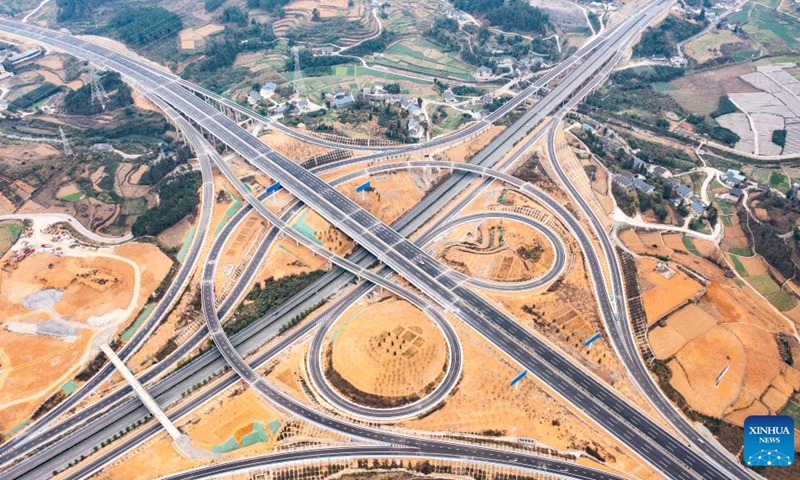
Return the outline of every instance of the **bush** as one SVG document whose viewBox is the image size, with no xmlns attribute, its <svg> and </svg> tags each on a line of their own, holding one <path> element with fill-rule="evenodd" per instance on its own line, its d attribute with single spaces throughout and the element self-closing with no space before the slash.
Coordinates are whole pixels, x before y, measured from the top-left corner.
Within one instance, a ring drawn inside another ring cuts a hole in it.
<svg viewBox="0 0 800 480">
<path fill-rule="evenodd" d="M 107 28 L 114 32 L 118 38 L 128 45 L 133 46 L 142 46 L 154 42 L 158 42 L 177 37 L 178 32 L 184 27 L 179 15 L 160 7 L 143 7 L 141 8 L 126 8 L 112 19 Z"/>
<path fill-rule="evenodd" d="M 201 177 L 199 172 L 191 171 L 171 176 L 159 185 L 158 192 L 160 201 L 158 206 L 147 211 L 142 215 L 138 217 L 132 227 L 132 233 L 136 236 L 155 236 L 177 223 L 187 215 L 195 213 L 199 202 L 198 190 L 201 184 Z"/>
<path fill-rule="evenodd" d="M 19 98 L 10 103 L 12 108 L 26 109 L 38 102 L 60 91 L 62 88 L 46 82 L 23 95 Z"/>
<path fill-rule="evenodd" d="M 225 326 L 225 330 L 228 335 L 232 335 L 280 305 L 325 274 L 324 270 L 316 270 L 311 272 L 287 276 L 276 281 L 272 276 L 263 282 L 263 288 L 261 283 L 256 283 L 246 297 L 247 301 L 240 304 L 234 313 L 231 322 Z"/>
<path fill-rule="evenodd" d="M 130 87 L 122 81 L 120 74 L 116 72 L 106 72 L 100 75 L 100 82 L 104 89 L 109 95 L 109 100 L 106 105 L 106 110 L 114 110 L 134 104 Z M 70 92 L 64 97 L 64 111 L 69 114 L 74 115 L 91 115 L 103 112 L 102 105 L 98 102 L 92 104 L 91 97 L 91 85 L 85 85 L 78 89 Z"/>
<path fill-rule="evenodd" d="M 786 138 L 787 132 L 784 128 L 779 130 L 774 130 L 772 133 L 772 141 L 773 143 L 782 147 L 785 147 Z"/>
<path fill-rule="evenodd" d="M 639 42 L 634 46 L 633 51 L 634 56 L 640 57 L 657 56 L 671 57 L 677 53 L 677 43 L 694 35 L 702 30 L 705 26 L 706 22 L 695 23 L 670 15 L 665 19 L 656 27 L 649 27 L 643 33 Z"/>
<path fill-rule="evenodd" d="M 540 33 L 546 33 L 550 25 L 548 16 L 539 9 L 521 0 L 456 0 L 453 4 L 458 9 L 485 17 L 491 25 L 499 27 L 504 30 L 516 30 Z"/>
<path fill-rule="evenodd" d="M 97 7 L 105 3 L 108 0 L 57 0 L 56 3 L 58 9 L 56 18 L 58 22 L 64 22 L 76 20 L 87 20 Z"/>
<path fill-rule="evenodd" d="M 738 111 L 738 109 L 734 103 L 730 100 L 728 96 L 724 95 L 720 97 L 718 106 L 716 110 L 709 115 L 713 118 L 716 118 L 720 116 Z"/>
<path fill-rule="evenodd" d="M 215 10 L 221 6 L 224 2 L 226 0 L 205 0 L 204 7 L 205 11 L 207 12 L 211 12 Z"/>
</svg>

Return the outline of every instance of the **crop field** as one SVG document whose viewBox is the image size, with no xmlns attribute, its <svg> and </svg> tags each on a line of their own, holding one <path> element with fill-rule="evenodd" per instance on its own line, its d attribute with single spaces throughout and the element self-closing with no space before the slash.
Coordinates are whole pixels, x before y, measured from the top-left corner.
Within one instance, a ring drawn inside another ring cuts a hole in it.
<svg viewBox="0 0 800 480">
<path fill-rule="evenodd" d="M 760 5 L 756 5 L 753 9 L 750 22 L 744 25 L 744 30 L 756 41 L 767 48 L 770 53 L 774 54 L 792 51 L 800 47 L 800 21 L 794 17 L 771 10 Z"/>
<path fill-rule="evenodd" d="M 736 64 L 728 66 L 689 74 L 675 79 L 669 83 L 678 89 L 665 92 L 675 99 L 686 110 L 699 114 L 708 115 L 717 109 L 720 97 L 730 92 L 751 92 L 756 90 L 737 77 L 751 73 L 755 70 L 752 64 Z"/>
<path fill-rule="evenodd" d="M 701 255 L 695 246 L 691 237 L 687 236 L 683 236 L 683 243 L 687 250 L 693 254 L 698 256 L 702 256 Z"/>
<path fill-rule="evenodd" d="M 790 186 L 790 181 L 788 177 L 784 174 L 779 172 L 772 172 L 769 178 L 769 182 L 771 187 L 776 189 L 785 194 L 789 190 Z"/>
<path fill-rule="evenodd" d="M 781 311 L 786 311 L 790 310 L 796 306 L 797 302 L 791 294 L 783 290 L 767 273 L 759 257 L 741 257 L 735 254 L 731 254 L 730 257 L 734 267 L 741 276 L 745 278 L 747 282 L 761 294 L 776 308 Z"/>
<path fill-rule="evenodd" d="M 18 238 L 22 228 L 22 223 L 15 221 L 0 222 L 0 258 L 8 251 Z"/>
<path fill-rule="evenodd" d="M 749 165 L 742 168 L 742 172 L 743 172 L 753 181 L 757 183 L 765 183 L 769 181 L 772 170 L 768 169 L 750 166 Z"/>
<path fill-rule="evenodd" d="M 677 87 L 668 82 L 657 82 L 652 84 L 653 89 L 657 91 L 658 92 L 666 92 L 670 91 L 677 90 Z"/>
<path fill-rule="evenodd" d="M 395 43 L 388 48 L 383 56 L 375 59 L 375 63 L 386 66 L 437 77 L 446 77 L 464 81 L 473 81 L 471 74 L 475 68 L 450 55 L 442 53 L 437 46 L 423 39 L 413 39 Z"/>
<path fill-rule="evenodd" d="M 723 46 L 744 43 L 741 39 L 728 30 L 718 30 L 714 29 L 692 41 L 685 44 L 683 48 L 685 53 L 699 63 L 702 63 L 720 57 L 724 54 L 723 50 Z"/>
<path fill-rule="evenodd" d="M 341 85 L 347 89 L 356 89 L 369 86 L 376 82 L 385 82 L 400 83 L 402 93 L 425 98 L 441 98 L 430 86 L 430 82 L 411 76 L 387 72 L 371 68 L 354 65 L 341 65 L 332 67 L 330 75 L 310 77 L 303 77 L 301 81 L 307 93 L 316 94 L 328 91 L 336 86 Z M 293 72 L 286 72 L 281 75 L 291 82 L 295 79 Z"/>
<path fill-rule="evenodd" d="M 795 429 L 800 429 L 800 405 L 799 405 L 793 401 L 789 401 L 782 411 L 779 413 L 782 415 L 786 415 L 790 416 L 794 419 L 795 423 Z"/>
</svg>

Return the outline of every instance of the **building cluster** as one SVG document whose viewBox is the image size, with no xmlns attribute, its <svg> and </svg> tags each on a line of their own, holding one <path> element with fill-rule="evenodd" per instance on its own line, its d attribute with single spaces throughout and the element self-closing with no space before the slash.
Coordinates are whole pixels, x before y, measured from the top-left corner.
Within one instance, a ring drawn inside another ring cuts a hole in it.
<svg viewBox="0 0 800 480">
<path fill-rule="evenodd" d="M 254 89 L 249 92 L 247 98 L 247 103 L 253 107 L 256 107 L 260 105 L 264 99 L 270 98 L 274 95 L 277 85 L 272 82 L 268 82 L 263 85 L 258 91 Z"/>
<path fill-rule="evenodd" d="M 468 22 L 472 21 L 471 17 L 463 11 L 457 9 L 451 4 L 443 1 L 439 4 L 438 9 L 439 12 L 448 18 L 453 19 L 461 23 Z"/>
<path fill-rule="evenodd" d="M 332 56 L 335 52 L 335 48 L 332 46 L 321 46 L 312 48 L 312 52 L 313 56 Z"/>
<path fill-rule="evenodd" d="M 691 213 L 697 216 L 701 216 L 705 213 L 707 206 L 698 195 L 694 193 L 692 189 L 680 182 L 671 171 L 663 166 L 646 162 L 634 154 L 626 150 L 613 131 L 607 130 L 594 120 L 588 119 L 581 124 L 581 130 L 597 135 L 600 143 L 605 150 L 619 156 L 623 163 L 630 162 L 633 171 L 624 170 L 618 174 L 612 175 L 612 182 L 627 192 L 637 191 L 647 195 L 654 193 L 657 188 L 647 181 L 647 174 L 652 178 L 661 178 L 670 187 L 672 204 L 676 207 L 683 203 L 689 206 Z M 600 134 L 600 130 L 607 131 L 607 134 Z"/>
<path fill-rule="evenodd" d="M 509 74 L 515 74 L 519 77 L 535 71 L 542 67 L 546 67 L 543 58 L 530 54 L 518 59 L 508 55 L 502 55 L 505 51 L 502 46 L 494 42 L 489 42 L 492 54 L 498 54 L 498 56 L 493 56 L 489 59 L 495 64 L 498 75 Z M 489 81 L 496 77 L 494 70 L 487 66 L 479 66 L 471 75 L 478 81 Z M 491 45 L 496 45 L 495 49 Z"/>
</svg>

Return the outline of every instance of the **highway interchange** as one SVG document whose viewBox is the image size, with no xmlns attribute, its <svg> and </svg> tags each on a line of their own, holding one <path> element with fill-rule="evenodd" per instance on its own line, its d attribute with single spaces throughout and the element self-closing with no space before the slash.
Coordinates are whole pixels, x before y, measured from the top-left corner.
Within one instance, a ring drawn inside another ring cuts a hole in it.
<svg viewBox="0 0 800 480">
<path fill-rule="evenodd" d="M 232 175 L 196 128 L 217 138 L 342 230 L 362 247 L 346 260 L 325 252 L 318 252 L 362 280 L 319 316 L 331 320 L 377 284 L 417 304 L 446 332 L 448 323 L 438 308 L 463 321 L 539 379 L 561 397 L 670 478 L 749 478 L 744 469 L 697 433 L 657 389 L 638 356 L 628 325 L 619 267 L 607 235 L 557 163 L 552 140 L 559 121 L 551 120 L 538 134 L 524 142 L 510 158 L 501 159 L 552 113 L 565 111 L 608 71 L 627 43 L 670 2 L 653 2 L 651 8 L 639 11 L 615 29 L 595 41 L 568 65 L 573 69 L 547 95 L 466 164 L 427 161 L 411 162 L 420 167 L 452 168 L 464 172 L 449 177 L 437 190 L 390 228 L 359 207 L 322 180 L 267 147 L 176 81 L 144 64 L 75 38 L 0 19 L 0 29 L 35 40 L 120 72 L 136 88 L 179 115 L 172 116 L 198 153 L 204 178 L 203 204 L 210 189 L 206 185 L 212 162 L 227 176 Z M 475 172 L 485 175 L 479 189 L 497 178 L 519 189 L 550 209 L 578 241 L 591 270 L 594 287 L 611 340 L 637 384 L 672 425 L 694 443 L 694 448 L 669 434 L 602 383 L 573 364 L 552 346 L 518 326 L 514 320 L 462 284 L 466 281 L 439 263 L 406 238 L 452 201 L 476 179 Z M 449 455 L 461 449 L 463 455 L 498 461 L 490 448 L 473 455 L 475 447 L 390 434 L 380 429 L 364 427 L 313 409 L 268 385 L 243 358 L 258 342 L 244 348 L 246 332 L 274 330 L 280 325 L 276 314 L 229 340 L 221 330 L 219 322 L 248 285 L 241 281 L 217 313 L 211 279 L 217 262 L 206 261 L 203 271 L 203 309 L 209 331 L 226 363 L 242 378 L 271 401 L 312 422 L 356 438 L 409 447 L 426 456 Z M 129 389 L 123 389 L 56 425 L 48 434 L 78 429 L 3 472 L 13 478 L 41 476 L 99 443 L 109 429 L 96 424 L 114 420 L 98 414 L 115 403 L 128 406 L 126 416 L 116 419 L 115 426 L 144 414 L 136 400 L 127 400 Z M 543 132 L 549 132 L 550 157 L 566 187 L 589 220 L 600 243 L 612 283 L 610 293 L 606 289 L 603 268 L 588 234 L 565 208 L 543 192 L 500 171 L 512 164 Z M 450 339 L 448 373 L 438 389 L 415 405 L 417 411 L 433 406 L 451 390 L 460 370 L 456 337 Z M 173 391 L 213 365 L 225 366 L 208 351 L 205 370 L 189 365 L 168 376 L 152 387 L 153 396 Z M 57 417 L 49 415 L 26 435 L 1 449 L 0 459 L 3 463 L 39 445 L 34 435 Z M 578 478 L 597 478 L 598 471 L 587 472 L 568 462 L 544 465 L 549 459 L 520 455 L 518 465 L 542 466 Z M 295 232 L 250 194 L 246 200 L 275 226 L 258 250 L 275 239 L 277 227 L 290 236 Z M 343 163 L 370 162 L 379 159 L 396 158 L 434 146 L 428 144 L 384 150 Z M 326 399 L 351 414 L 371 418 L 413 415 L 414 409 L 382 413 L 342 404 L 325 392 Z M 328 294 L 352 282 L 354 276 L 337 269 L 325 276 Z M 298 296 L 285 310 L 324 298 L 322 283 Z M 427 296 L 427 300 L 384 279 L 383 275 L 399 274 Z M 494 119 L 486 119 L 465 132 L 441 142 L 461 141 L 486 127 Z M 184 285 L 175 281 L 161 303 L 167 312 Z M 312 328 L 306 325 L 281 338 L 281 349 Z M 361 174 L 410 166 L 406 163 L 366 166 Z M 143 382 L 157 378 L 170 362 L 164 361 L 142 377 Z M 386 266 L 377 274 L 366 269 L 377 257 Z M 219 253 L 227 235 L 220 234 L 211 252 Z M 189 255 L 177 277 L 188 265 L 195 266 L 199 255 Z M 325 378 L 314 378 L 315 367 L 310 369 L 317 388 L 324 391 Z M 202 236 L 197 233 L 191 252 L 200 248 Z M 535 82 L 527 96 L 542 86 Z M 195 343 L 209 332 L 193 336 Z M 297 203 L 290 212 L 295 214 L 302 204 Z M 158 322 L 147 322 L 150 329 Z"/>
</svg>

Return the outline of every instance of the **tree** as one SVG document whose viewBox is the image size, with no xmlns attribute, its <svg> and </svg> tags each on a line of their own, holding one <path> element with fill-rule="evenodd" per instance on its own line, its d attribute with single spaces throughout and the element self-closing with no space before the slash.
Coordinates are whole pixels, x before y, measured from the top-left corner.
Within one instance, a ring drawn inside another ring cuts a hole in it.
<svg viewBox="0 0 800 480">
<path fill-rule="evenodd" d="M 712 205 L 707 208 L 706 213 L 706 217 L 710 224 L 712 228 L 715 227 L 718 220 L 718 212 L 716 207 Z"/>
</svg>

